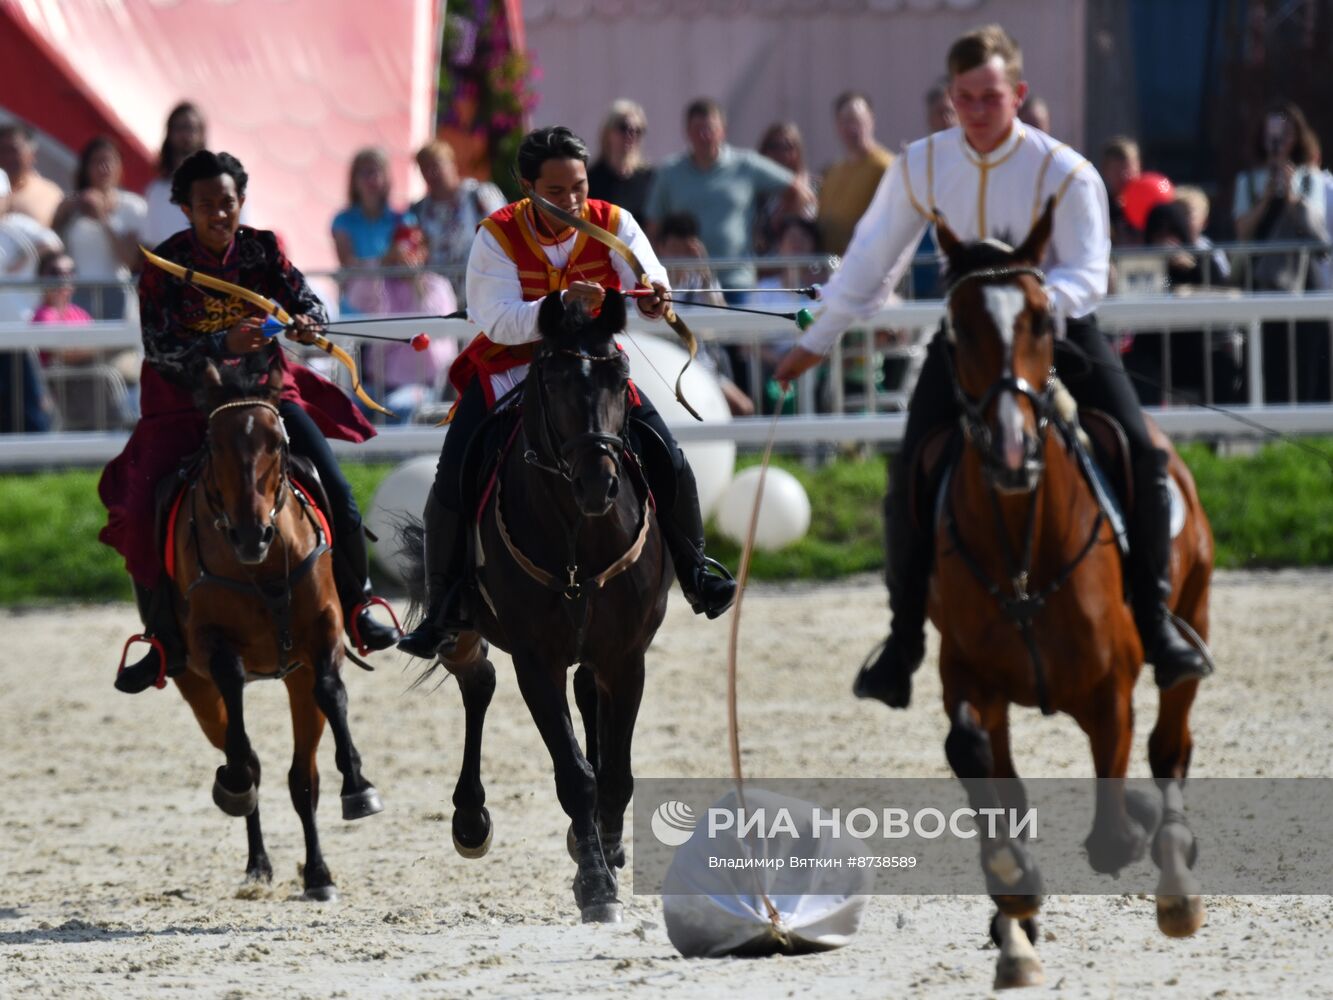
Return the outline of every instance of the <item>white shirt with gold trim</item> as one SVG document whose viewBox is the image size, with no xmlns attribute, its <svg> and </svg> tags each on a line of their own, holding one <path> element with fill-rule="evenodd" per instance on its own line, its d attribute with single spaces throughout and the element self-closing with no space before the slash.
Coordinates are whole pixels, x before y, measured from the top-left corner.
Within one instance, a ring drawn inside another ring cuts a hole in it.
<svg viewBox="0 0 1333 1000">
<path fill-rule="evenodd" d="M 909 264 L 936 210 L 964 243 L 993 237 L 1014 246 L 1022 242 L 1051 196 L 1057 198 L 1051 239 L 1043 266 L 1059 330 L 1064 317 L 1080 318 L 1091 313 L 1106 294 L 1110 251 L 1108 201 L 1101 177 L 1083 156 L 1047 134 L 1016 122 L 1008 137 L 991 154 L 978 154 L 967 143 L 960 126 L 939 132 L 910 144 L 882 179 L 870 206 L 857 225 L 843 262 L 823 291 L 822 308 L 798 345 L 812 353 L 825 354 L 848 327 L 883 308 Z"/>
</svg>

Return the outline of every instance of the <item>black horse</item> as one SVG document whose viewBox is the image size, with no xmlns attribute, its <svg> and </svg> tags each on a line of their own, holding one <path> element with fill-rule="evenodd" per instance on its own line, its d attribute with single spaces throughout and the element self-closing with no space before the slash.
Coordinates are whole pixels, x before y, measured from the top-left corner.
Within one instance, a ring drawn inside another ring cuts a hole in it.
<svg viewBox="0 0 1333 1000">
<path fill-rule="evenodd" d="M 628 360 L 613 339 L 626 324 L 624 298 L 611 294 L 595 317 L 576 306 L 566 310 L 557 293 L 544 300 L 538 318 L 542 336 L 518 401 L 478 431 L 475 450 L 493 456 L 486 442 L 501 442 L 499 457 L 465 474 L 478 491 L 471 599 L 477 632 L 465 633 L 440 663 L 459 680 L 466 716 L 465 751 L 454 796 L 453 839 L 464 857 L 481 857 L 489 848 L 492 830 L 480 773 L 481 734 L 496 675 L 487 655 L 487 641 L 511 654 L 522 695 L 553 759 L 557 795 L 571 822 L 567 843 L 578 868 L 572 889 L 585 923 L 620 920 L 615 868 L 624 867 L 623 821 L 632 792 L 631 741 L 644 683 L 644 654 L 664 616 L 672 569 L 653 501 L 627 425 L 631 387 Z M 424 589 L 420 526 L 405 532 L 417 605 Z M 586 754 L 580 748 L 567 700 L 567 670 L 577 663 L 573 692 L 585 726 Z"/>
</svg>

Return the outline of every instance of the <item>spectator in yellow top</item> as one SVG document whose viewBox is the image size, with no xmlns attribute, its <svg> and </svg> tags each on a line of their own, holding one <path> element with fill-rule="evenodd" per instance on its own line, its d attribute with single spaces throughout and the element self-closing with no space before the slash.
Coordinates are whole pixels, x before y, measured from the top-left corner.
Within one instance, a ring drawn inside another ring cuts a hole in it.
<svg viewBox="0 0 1333 1000">
<path fill-rule="evenodd" d="M 877 142 L 874 135 L 874 116 L 868 96 L 855 91 L 846 91 L 836 99 L 834 105 L 835 124 L 847 156 L 827 170 L 820 192 L 817 222 L 821 244 L 826 251 L 840 255 L 845 252 L 856 224 L 869 205 L 883 175 L 892 163 L 893 155 Z"/>
<path fill-rule="evenodd" d="M 9 211 L 30 217 L 48 229 L 53 229 L 56 212 L 66 194 L 58 184 L 43 176 L 36 168 L 37 143 L 35 133 L 28 125 L 14 121 L 0 126 L 0 166 L 8 175 L 11 191 Z"/>
</svg>

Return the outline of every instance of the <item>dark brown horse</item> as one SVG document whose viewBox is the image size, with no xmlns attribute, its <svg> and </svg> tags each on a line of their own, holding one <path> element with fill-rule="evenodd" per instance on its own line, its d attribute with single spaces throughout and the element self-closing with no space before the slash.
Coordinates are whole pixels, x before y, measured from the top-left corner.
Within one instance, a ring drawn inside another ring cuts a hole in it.
<svg viewBox="0 0 1333 1000">
<path fill-rule="evenodd" d="M 632 794 L 631 741 L 644 683 L 644 654 L 664 616 L 672 569 L 647 486 L 627 439 L 629 363 L 612 338 L 626 326 L 623 297 L 608 296 L 598 317 L 564 309 L 556 295 L 542 305 L 539 322 L 543 336 L 524 385 L 520 414 L 501 437 L 509 440 L 477 514 L 474 609 L 478 632 L 465 634 L 442 663 L 459 681 L 466 713 L 465 751 L 454 797 L 453 838 L 464 857 L 481 857 L 489 848 L 492 828 L 480 775 L 480 751 L 485 712 L 495 685 L 495 671 L 486 656 L 486 640 L 511 653 L 520 690 L 552 758 L 558 799 L 571 821 L 567 844 L 577 867 L 572 890 L 585 922 L 619 921 L 616 869 L 626 864 L 622 837 L 624 813 Z M 573 689 L 585 729 L 586 753 L 580 748 L 567 699 L 567 671 L 577 663 Z M 420 558 L 420 536 L 408 533 L 409 551 Z"/>
<path fill-rule="evenodd" d="M 208 739 L 226 755 L 213 786 L 214 801 L 226 814 L 246 818 L 249 849 L 247 880 L 271 881 L 272 869 L 263 844 L 258 809 L 260 766 L 245 730 L 242 690 L 250 679 L 283 679 L 289 693 L 295 745 L 288 790 L 305 832 L 306 855 L 303 877 L 306 898 L 328 901 L 337 895 L 322 856 L 315 821 L 319 792 L 317 751 L 326 718 L 332 727 L 342 784 L 343 819 L 361 818 L 381 811 L 378 793 L 365 777 L 348 728 L 346 691 L 340 676 L 342 619 L 334 582 L 327 526 L 293 482 L 287 437 L 276 406 L 283 382 L 282 368 L 275 362 L 264 382 L 207 364 L 199 402 L 209 418 L 203 463 L 181 500 L 172 549 L 182 634 L 188 644 L 188 669 L 175 680 Z"/>
<path fill-rule="evenodd" d="M 1158 925 L 1169 936 L 1188 936 L 1203 922 L 1202 905 L 1192 875 L 1194 840 L 1184 818 L 1181 791 L 1193 747 L 1188 720 L 1198 681 L 1185 681 L 1163 693 L 1149 748 L 1150 765 L 1164 801 L 1124 789 L 1133 735 L 1132 694 L 1143 660 L 1142 646 L 1125 595 L 1121 556 L 1110 524 L 1076 462 L 1072 415 L 1057 404 L 1063 392 L 1053 377 L 1055 352 L 1053 324 L 1038 266 L 1051 233 L 1052 201 L 1022 245 L 1013 250 L 991 241 L 963 246 L 943 222 L 937 231 L 951 276 L 947 321 L 965 439 L 942 498 L 929 612 L 942 637 L 940 664 L 945 709 L 951 724 L 945 751 L 974 808 L 1026 809 L 1026 799 L 1011 756 L 1008 718 L 1010 703 L 1071 715 L 1089 738 L 1097 779 L 1094 823 L 1085 845 L 1089 862 L 1097 872 L 1115 872 L 1142 857 L 1150 843 L 1162 873 L 1157 897 Z M 982 867 L 998 910 L 991 929 L 1000 947 L 996 987 L 1040 983 L 1042 968 L 1031 945 L 1040 901 L 1037 867 L 1024 841 L 1001 834 L 981 841 Z M 1188 470 L 1172 450 L 1169 469 L 1186 503 L 1185 525 L 1174 541 L 1172 612 L 1206 638 L 1212 559 L 1211 531 Z M 1154 427 L 1159 447 L 1171 447 Z"/>
</svg>

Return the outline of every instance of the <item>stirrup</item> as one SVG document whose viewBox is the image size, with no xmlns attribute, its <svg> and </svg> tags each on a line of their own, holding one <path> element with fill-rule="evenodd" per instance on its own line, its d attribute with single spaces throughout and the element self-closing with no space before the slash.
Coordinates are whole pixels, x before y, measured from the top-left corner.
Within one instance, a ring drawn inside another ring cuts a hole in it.
<svg viewBox="0 0 1333 1000">
<path fill-rule="evenodd" d="M 1187 680 L 1203 680 L 1215 672 L 1216 664 L 1206 643 L 1188 623 L 1167 609 L 1159 627 L 1174 636 L 1176 643 L 1165 640 L 1152 650 L 1152 656 L 1144 656 L 1153 665 L 1155 682 L 1161 691 L 1166 691 Z M 1186 655 L 1185 650 L 1194 655 L 1189 657 L 1190 663 L 1181 664 L 1178 659 L 1174 670 L 1169 670 L 1162 664 L 1164 646 L 1178 643 L 1177 656 L 1183 659 Z"/>
<path fill-rule="evenodd" d="M 371 607 L 376 606 L 382 607 L 389 613 L 397 636 L 391 646 L 403 636 L 401 625 L 391 605 L 383 598 L 376 596 L 372 596 L 357 604 L 350 613 L 350 622 L 348 630 L 359 655 L 364 656 L 380 650 L 373 650 L 364 643 L 360 634 L 359 619 L 364 612 Z"/>
<path fill-rule="evenodd" d="M 142 641 L 148 643 L 157 653 L 160 665 L 157 676 L 153 683 L 154 688 L 162 689 L 166 687 L 168 660 L 165 647 L 159 638 L 143 633 L 130 636 L 124 645 L 116 677 L 118 681 L 126 668 L 129 649 L 136 642 Z"/>
<path fill-rule="evenodd" d="M 695 614 L 703 613 L 710 621 L 718 618 L 733 606 L 737 592 L 736 580 L 722 563 L 706 556 L 701 556 L 701 562 L 697 565 L 693 574 L 692 587 L 687 590 L 682 584 L 682 592 Z M 730 590 L 724 603 L 719 607 L 710 607 L 704 603 L 703 592 L 703 585 L 706 580 L 723 585 L 730 584 Z"/>
</svg>

